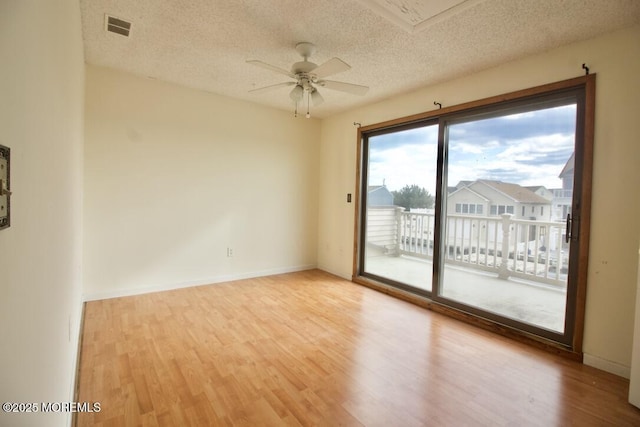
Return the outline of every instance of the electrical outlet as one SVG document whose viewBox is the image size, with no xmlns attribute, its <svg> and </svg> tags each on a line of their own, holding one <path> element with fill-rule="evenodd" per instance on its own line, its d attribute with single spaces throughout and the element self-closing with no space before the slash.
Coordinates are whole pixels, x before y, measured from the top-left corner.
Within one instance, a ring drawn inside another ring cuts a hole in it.
<svg viewBox="0 0 640 427">
<path fill-rule="evenodd" d="M 228 247 L 227 250 L 227 257 L 233 257 L 233 251 L 234 253 L 233 249 Z"/>
</svg>

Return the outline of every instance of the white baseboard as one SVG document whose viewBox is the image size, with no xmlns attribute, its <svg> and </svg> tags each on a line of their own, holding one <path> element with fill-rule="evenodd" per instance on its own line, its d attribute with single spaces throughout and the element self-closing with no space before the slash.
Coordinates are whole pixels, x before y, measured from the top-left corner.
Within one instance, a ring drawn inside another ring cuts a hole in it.
<svg viewBox="0 0 640 427">
<path fill-rule="evenodd" d="M 150 286 L 137 288 L 119 289 L 108 291 L 91 292 L 83 294 L 83 301 L 91 301 L 122 297 L 130 296 L 163 291 L 220 283 L 266 276 L 309 270 L 317 268 L 317 265 L 302 265 L 297 266 L 255 271 L 237 274 L 222 275 L 209 278 L 177 283 L 154 286 Z"/>
<path fill-rule="evenodd" d="M 326 268 L 322 266 L 317 266 L 318 269 L 326 272 L 331 274 L 342 278 L 346 280 L 351 281 L 352 279 L 351 275 L 345 275 L 341 273 L 328 268 Z"/>
<path fill-rule="evenodd" d="M 583 359 L 584 364 L 619 376 L 628 379 L 630 378 L 630 367 L 605 359 L 585 353 L 584 352 Z"/>
</svg>

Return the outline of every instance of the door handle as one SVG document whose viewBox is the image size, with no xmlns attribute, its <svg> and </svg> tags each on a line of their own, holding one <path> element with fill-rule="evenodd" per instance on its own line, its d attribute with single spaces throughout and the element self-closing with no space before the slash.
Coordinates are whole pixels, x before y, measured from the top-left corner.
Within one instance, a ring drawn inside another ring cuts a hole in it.
<svg viewBox="0 0 640 427">
<path fill-rule="evenodd" d="M 571 214 L 569 213 L 567 214 L 566 223 L 565 242 L 568 244 L 571 238 L 572 226 L 573 219 L 572 221 Z"/>
</svg>

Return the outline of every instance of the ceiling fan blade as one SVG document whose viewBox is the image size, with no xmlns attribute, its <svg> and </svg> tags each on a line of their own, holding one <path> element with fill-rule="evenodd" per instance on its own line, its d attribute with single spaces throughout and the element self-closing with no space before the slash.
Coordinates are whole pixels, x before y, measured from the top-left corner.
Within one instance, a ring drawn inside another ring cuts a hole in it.
<svg viewBox="0 0 640 427">
<path fill-rule="evenodd" d="M 352 68 L 346 63 L 338 58 L 335 57 L 322 64 L 315 68 L 312 72 L 319 79 L 335 74 L 346 71 Z"/>
<path fill-rule="evenodd" d="M 311 99 L 313 103 L 314 106 L 317 106 L 323 103 L 324 101 L 324 99 L 318 91 L 317 89 L 314 89 L 312 93 L 311 91 Z"/>
<path fill-rule="evenodd" d="M 357 95 L 365 95 L 369 89 L 369 87 L 349 83 L 334 81 L 325 80 L 317 82 L 318 85 L 323 87 L 329 89 L 345 92 Z"/>
<path fill-rule="evenodd" d="M 295 79 L 295 75 L 288 71 L 276 66 L 257 60 L 247 60 L 246 62 L 265 69 L 269 70 L 288 76 Z"/>
<path fill-rule="evenodd" d="M 260 88 L 249 90 L 249 93 L 254 93 L 267 92 L 278 88 L 283 87 L 291 86 L 296 84 L 296 82 L 283 82 L 285 83 L 280 83 Z"/>
</svg>

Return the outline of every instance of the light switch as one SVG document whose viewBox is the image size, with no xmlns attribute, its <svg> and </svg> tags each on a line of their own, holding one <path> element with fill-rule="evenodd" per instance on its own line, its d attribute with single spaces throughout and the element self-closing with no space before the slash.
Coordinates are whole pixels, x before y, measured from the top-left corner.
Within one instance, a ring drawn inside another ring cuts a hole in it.
<svg viewBox="0 0 640 427">
<path fill-rule="evenodd" d="M 0 145 L 0 230 L 9 227 L 10 223 L 10 198 L 11 194 L 10 187 L 10 150 L 8 147 Z"/>
</svg>

